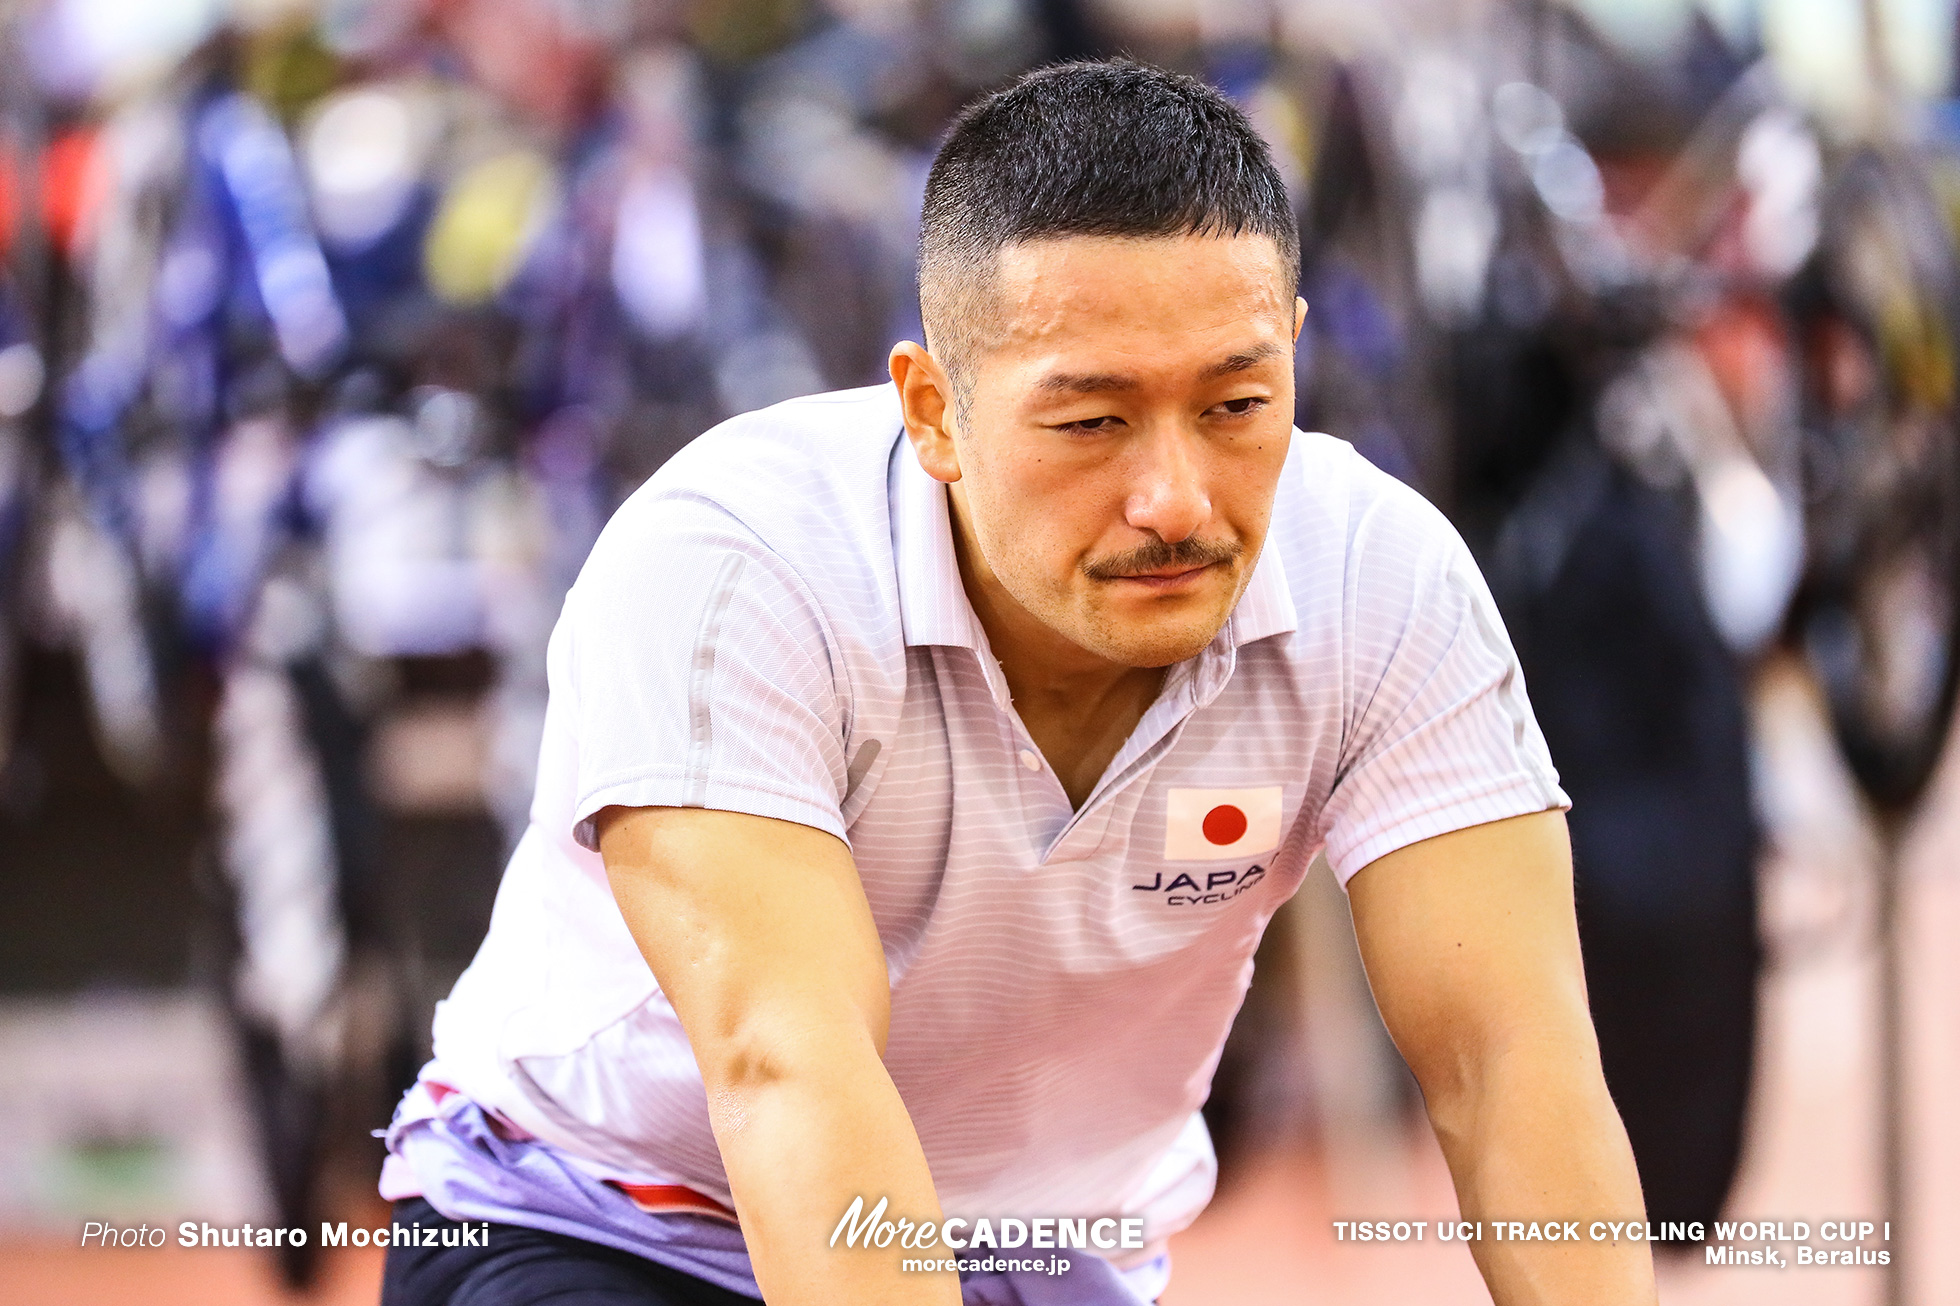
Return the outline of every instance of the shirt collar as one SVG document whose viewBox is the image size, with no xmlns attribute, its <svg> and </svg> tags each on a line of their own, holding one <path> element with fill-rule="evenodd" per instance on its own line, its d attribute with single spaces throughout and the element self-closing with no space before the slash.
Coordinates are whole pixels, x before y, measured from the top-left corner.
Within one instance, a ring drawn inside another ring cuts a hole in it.
<svg viewBox="0 0 1960 1306">
<path fill-rule="evenodd" d="M 894 553 L 903 631 L 908 646 L 948 645 L 980 650 L 985 647 L 984 633 L 965 593 L 956 557 L 946 486 L 926 473 L 901 432 L 892 455 L 889 489 Z M 1234 649 L 1249 642 L 1297 630 L 1297 615 L 1283 565 L 1269 537 L 1246 588 L 1214 646 Z"/>
<path fill-rule="evenodd" d="M 1251 577 L 1222 633 L 1224 638 L 1235 648 L 1257 640 L 1297 631 L 1297 614 L 1283 564 L 1269 533 Z"/>
<path fill-rule="evenodd" d="M 903 630 L 907 646 L 949 645 L 979 650 L 984 646 L 983 633 L 963 587 L 955 552 L 946 486 L 926 473 L 901 430 L 892 455 L 889 491 L 891 504 L 892 538 Z"/>
</svg>

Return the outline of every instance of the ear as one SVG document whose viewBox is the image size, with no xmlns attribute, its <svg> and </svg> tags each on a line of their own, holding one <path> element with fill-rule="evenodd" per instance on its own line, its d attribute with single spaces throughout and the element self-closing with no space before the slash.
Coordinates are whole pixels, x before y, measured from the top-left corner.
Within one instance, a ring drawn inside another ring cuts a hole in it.
<svg viewBox="0 0 1960 1306">
<path fill-rule="evenodd" d="M 907 436 L 923 469 L 936 480 L 951 484 L 961 477 L 954 437 L 955 407 L 953 384 L 941 364 L 921 345 L 908 341 L 895 344 L 889 358 L 889 371 L 898 392 Z"/>
<path fill-rule="evenodd" d="M 1309 304 L 1301 297 L 1296 297 L 1295 306 L 1295 325 L 1293 331 L 1293 337 L 1296 342 L 1305 322 Z"/>
</svg>

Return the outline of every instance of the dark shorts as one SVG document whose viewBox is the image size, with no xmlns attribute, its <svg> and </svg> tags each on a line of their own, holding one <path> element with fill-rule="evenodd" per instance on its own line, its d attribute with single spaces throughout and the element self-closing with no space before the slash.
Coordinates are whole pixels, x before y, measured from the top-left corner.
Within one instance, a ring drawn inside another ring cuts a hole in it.
<svg viewBox="0 0 1960 1306">
<path fill-rule="evenodd" d="M 632 1254 L 568 1236 L 492 1222 L 484 1246 L 389 1248 L 380 1303 L 384 1306 L 602 1306 L 757 1306 L 757 1301 Z M 393 1221 L 405 1225 L 461 1229 L 420 1197 L 396 1203 Z"/>
</svg>

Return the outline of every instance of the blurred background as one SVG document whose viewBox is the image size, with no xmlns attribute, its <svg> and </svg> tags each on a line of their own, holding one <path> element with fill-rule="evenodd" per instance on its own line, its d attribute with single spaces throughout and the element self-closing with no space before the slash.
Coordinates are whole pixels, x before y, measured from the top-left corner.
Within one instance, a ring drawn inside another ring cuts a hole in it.
<svg viewBox="0 0 1960 1306">
<path fill-rule="evenodd" d="M 1569 792 L 1588 980 L 1604 1058 L 1655 1220 L 1891 1218 L 1897 1271 L 1707 1269 L 1697 1247 L 1662 1251 L 1665 1302 L 1960 1303 L 1960 768 L 1939 763 L 1954 707 L 1960 609 L 1960 132 L 1954 0 L 435 0 L 0 0 L 0 1258 L 0 1302 L 374 1300 L 379 1254 L 78 1250 L 80 1223 L 380 1221 L 377 1129 L 426 1053 L 430 1010 L 471 956 L 527 807 L 544 703 L 543 646 L 563 595 L 608 512 L 678 447 L 723 417 L 805 392 L 879 382 L 890 343 L 920 336 L 913 283 L 917 208 L 936 137 L 959 104 L 1038 62 L 1121 51 L 1210 79 L 1241 104 L 1273 144 L 1304 230 L 1299 424 L 1342 436 L 1451 514 L 1491 578 Z M 1454 1217 L 1448 1176 L 1365 990 L 1339 890 L 1322 867 L 1273 925 L 1208 1109 L 1224 1162 L 1218 1202 L 1177 1244 L 1171 1304 L 1486 1299 L 1462 1247 L 1336 1244 L 1333 1219 Z"/>
</svg>

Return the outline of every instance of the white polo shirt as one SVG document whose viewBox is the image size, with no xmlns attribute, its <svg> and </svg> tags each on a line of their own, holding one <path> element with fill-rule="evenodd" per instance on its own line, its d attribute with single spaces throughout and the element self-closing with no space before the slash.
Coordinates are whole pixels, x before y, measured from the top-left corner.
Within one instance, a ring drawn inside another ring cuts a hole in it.
<svg viewBox="0 0 1960 1306">
<path fill-rule="evenodd" d="M 705 806 L 801 822 L 848 841 L 882 940 L 893 990 L 887 1065 L 918 1131 L 945 1211 L 979 1217 L 1142 1215 L 1152 1245 L 1189 1222 L 1209 1199 L 1215 1165 L 1197 1116 L 1264 927 L 1323 845 L 1342 882 L 1374 858 L 1430 835 L 1565 804 L 1491 599 L 1458 537 L 1433 507 L 1333 438 L 1295 433 L 1266 546 L 1237 609 L 1209 648 L 1169 671 L 1161 693 L 1079 812 L 1033 744 L 961 586 L 944 488 L 916 465 L 889 386 L 795 400 L 724 424 L 683 450 L 617 511 L 569 596 L 549 648 L 550 701 L 532 824 L 505 873 L 487 940 L 436 1018 L 440 1078 L 558 1148 L 632 1182 L 683 1184 L 727 1204 L 730 1196 L 688 1040 L 621 920 L 591 841 L 589 818 L 605 806 Z"/>
</svg>

